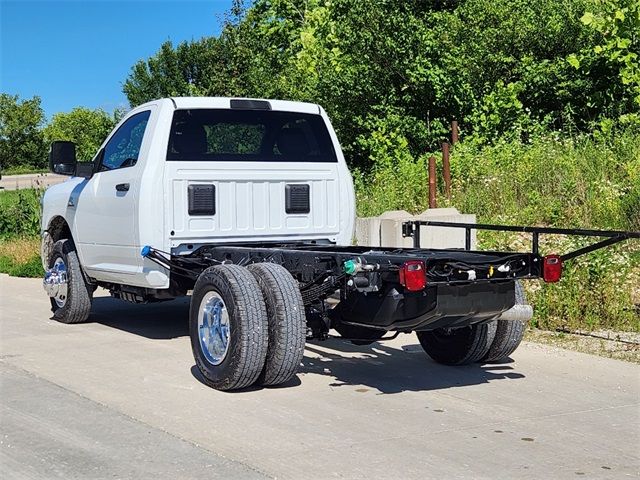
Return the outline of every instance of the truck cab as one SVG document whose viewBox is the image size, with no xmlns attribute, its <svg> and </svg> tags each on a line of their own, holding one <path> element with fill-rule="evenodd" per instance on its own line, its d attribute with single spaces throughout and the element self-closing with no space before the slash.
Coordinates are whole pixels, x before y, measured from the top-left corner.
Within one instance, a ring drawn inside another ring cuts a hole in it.
<svg viewBox="0 0 640 480">
<path fill-rule="evenodd" d="M 85 274 L 93 281 L 160 290 L 170 288 L 170 277 L 167 270 L 140 256 L 141 248 L 147 244 L 173 254 L 186 254 L 211 243 L 312 241 L 340 245 L 350 245 L 354 232 L 355 205 L 353 183 L 336 135 L 324 110 L 315 104 L 288 101 L 217 98 L 164 98 L 136 107 L 125 116 L 103 143 L 92 161 L 81 168 L 81 173 L 47 190 L 44 197 L 42 222 L 44 259 L 62 230 L 69 229 Z M 54 146 L 53 153 L 60 151 L 67 155 L 53 159 L 52 169 L 64 174 L 75 161 L 73 153 L 63 145 Z"/>
</svg>

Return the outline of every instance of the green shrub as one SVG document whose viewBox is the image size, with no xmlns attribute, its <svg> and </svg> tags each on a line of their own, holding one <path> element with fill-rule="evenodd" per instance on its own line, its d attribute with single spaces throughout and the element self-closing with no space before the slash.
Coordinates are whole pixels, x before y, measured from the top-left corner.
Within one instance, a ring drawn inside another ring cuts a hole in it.
<svg viewBox="0 0 640 480">
<path fill-rule="evenodd" d="M 475 213 L 485 220 L 497 221 L 503 218 L 515 223 L 521 223 L 620 229 L 639 229 L 637 205 L 640 189 L 640 142 L 637 129 L 630 129 L 606 138 L 583 136 L 576 138 L 564 138 L 558 133 L 540 136 L 525 144 L 518 140 L 501 141 L 492 146 L 481 146 L 471 142 L 462 142 L 453 150 L 451 160 L 454 183 L 454 204 L 462 210 Z"/>
<path fill-rule="evenodd" d="M 42 266 L 41 260 L 39 255 L 34 255 L 25 262 L 21 263 L 7 256 L 0 256 L 0 273 L 6 273 L 12 276 L 21 277 L 39 278 L 43 277 L 44 273 Z"/>
<path fill-rule="evenodd" d="M 0 192 L 0 238 L 8 238 L 18 236 L 33 236 L 40 234 L 40 224 L 41 212 L 40 201 L 43 191 L 38 189 L 25 189 L 23 190 Z"/>
<path fill-rule="evenodd" d="M 456 145 L 451 156 L 453 186 L 451 203 L 439 191 L 439 206 L 455 206 L 463 213 L 475 213 L 481 223 L 538 225 L 603 229 L 640 230 L 640 128 L 632 125 L 624 130 L 609 129 L 590 136 L 568 137 L 559 133 L 538 134 L 526 143 L 518 139 L 502 139 L 489 146 L 470 138 Z M 536 310 L 534 325 L 548 329 L 609 329 L 640 331 L 640 242 L 634 240 L 589 254 L 567 263 L 563 280 L 557 284 L 548 285 L 535 281 L 525 283 L 529 297 Z M 370 150 L 378 153 L 373 170 L 369 175 L 358 173 L 355 177 L 358 212 L 360 216 L 378 215 L 386 210 L 405 209 L 414 214 L 428 208 L 425 156 L 412 158 L 399 133 L 381 130 L 380 139 L 374 134 L 369 141 Z M 478 248 L 483 249 L 501 249 L 525 251 L 530 248 L 529 236 L 508 233 L 478 232 Z M 593 238 L 544 236 L 540 246 L 543 253 L 566 252 L 594 242 Z"/>
</svg>

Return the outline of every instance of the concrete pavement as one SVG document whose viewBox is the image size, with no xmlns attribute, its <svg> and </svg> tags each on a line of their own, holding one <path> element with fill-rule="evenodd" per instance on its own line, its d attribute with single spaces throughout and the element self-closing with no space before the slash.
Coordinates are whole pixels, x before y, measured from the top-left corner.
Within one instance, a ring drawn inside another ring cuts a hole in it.
<svg viewBox="0 0 640 480">
<path fill-rule="evenodd" d="M 50 186 L 64 181 L 70 177 L 66 176 L 51 173 L 42 173 L 38 174 L 8 175 L 2 175 L 0 182 L 0 190 L 14 190 L 30 188 L 46 188 Z"/>
<path fill-rule="evenodd" d="M 48 302 L 38 280 L 14 279 L 0 274 L 0 331 L 1 371 L 0 466 L 16 473 L 13 477 L 53 478 L 212 478 L 212 471 L 226 478 L 390 478 L 636 478 L 640 472 L 640 369 L 638 365 L 526 343 L 513 355 L 513 363 L 452 368 L 434 364 L 423 352 L 412 334 L 371 347 L 356 347 L 338 340 L 308 344 L 298 379 L 285 387 L 229 393 L 216 392 L 201 383 L 191 355 L 187 327 L 188 304 L 185 300 L 153 305 L 130 305 L 105 297 L 96 298 L 90 323 L 72 326 L 51 322 Z M 99 455 L 83 447 L 89 441 L 98 444 Z M 150 432 L 145 446 L 143 431 Z M 40 456 L 40 445 L 48 446 Z"/>
<path fill-rule="evenodd" d="M 115 478 L 204 478 L 216 479 L 245 478 L 263 479 L 267 477 L 240 464 L 230 461 L 160 430 L 136 421 L 109 408 L 3 362 L 0 362 L 3 398 L 0 407 L 1 429 L 2 433 L 0 459 L 4 478 L 62 478 L 66 479 Z"/>
</svg>

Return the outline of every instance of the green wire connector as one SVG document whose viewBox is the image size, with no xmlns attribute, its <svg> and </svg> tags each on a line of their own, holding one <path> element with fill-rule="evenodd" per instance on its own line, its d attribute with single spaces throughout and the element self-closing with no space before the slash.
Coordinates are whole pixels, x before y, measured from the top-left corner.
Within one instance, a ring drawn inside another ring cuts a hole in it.
<svg viewBox="0 0 640 480">
<path fill-rule="evenodd" d="M 344 262 L 343 267 L 343 271 L 348 275 L 354 275 L 356 272 L 357 267 L 357 263 L 353 260 L 348 260 Z"/>
</svg>

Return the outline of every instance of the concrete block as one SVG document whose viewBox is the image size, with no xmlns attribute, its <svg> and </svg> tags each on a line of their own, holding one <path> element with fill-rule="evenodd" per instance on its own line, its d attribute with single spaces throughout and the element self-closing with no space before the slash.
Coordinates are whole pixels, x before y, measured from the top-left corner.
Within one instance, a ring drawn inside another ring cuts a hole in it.
<svg viewBox="0 0 640 480">
<path fill-rule="evenodd" d="M 378 247 L 409 248 L 413 246 L 413 238 L 402 238 L 402 222 L 413 220 L 471 223 L 476 223 L 476 215 L 468 214 L 460 214 L 456 208 L 443 208 L 441 209 L 430 209 L 420 214 L 415 216 L 403 210 L 386 212 L 378 217 L 360 218 L 356 220 L 356 245 Z M 421 231 L 421 248 L 465 248 L 465 230 L 456 228 L 422 226 Z M 472 248 L 475 248 L 476 240 L 475 232 L 472 232 Z"/>
<path fill-rule="evenodd" d="M 386 219 L 404 221 L 407 219 L 413 218 L 409 212 L 402 210 L 386 211 L 382 215 L 375 217 L 365 217 L 356 219 L 356 245 L 377 247 L 381 246 L 381 221 Z"/>
<path fill-rule="evenodd" d="M 407 217 L 394 219 L 384 219 L 380 220 L 380 246 L 385 247 L 394 247 L 398 248 L 403 247 L 409 248 L 413 246 L 413 238 L 403 238 L 402 233 L 402 224 L 404 221 L 413 220 L 414 216 L 408 215 Z"/>
<path fill-rule="evenodd" d="M 432 217 L 440 217 L 450 215 L 458 215 L 461 213 L 455 208 L 436 208 L 432 209 L 428 209 L 417 215 L 416 214 L 416 219 L 427 220 Z"/>
<path fill-rule="evenodd" d="M 459 248 L 464 249 L 465 245 L 465 229 L 459 228 L 454 228 L 427 226 L 421 226 L 421 247 L 438 249 Z M 476 216 L 472 214 L 460 214 L 438 215 L 433 214 L 428 216 L 421 215 L 415 218 L 419 220 L 464 223 L 476 223 Z M 472 230 L 471 244 L 471 248 L 475 250 L 476 240 L 476 232 Z"/>
<path fill-rule="evenodd" d="M 380 246 L 380 221 L 379 217 L 366 217 L 364 218 L 356 218 L 355 233 L 356 241 L 356 245 L 378 247 Z"/>
<path fill-rule="evenodd" d="M 413 214 L 412 216 L 409 212 L 402 210 L 395 210 L 393 211 L 387 211 L 382 214 L 378 217 L 376 217 L 382 220 L 383 219 L 391 219 L 402 220 L 410 218 L 413 218 Z"/>
</svg>

